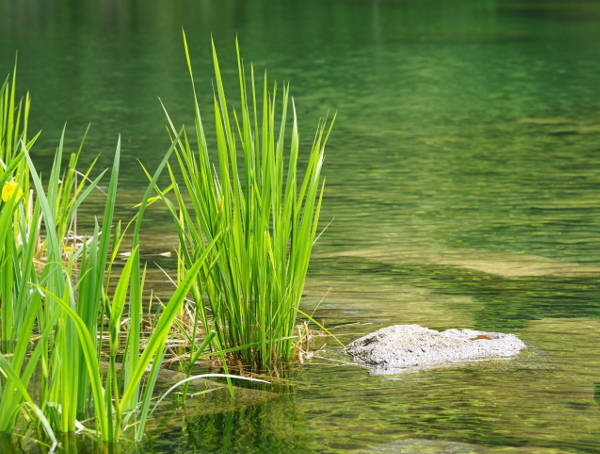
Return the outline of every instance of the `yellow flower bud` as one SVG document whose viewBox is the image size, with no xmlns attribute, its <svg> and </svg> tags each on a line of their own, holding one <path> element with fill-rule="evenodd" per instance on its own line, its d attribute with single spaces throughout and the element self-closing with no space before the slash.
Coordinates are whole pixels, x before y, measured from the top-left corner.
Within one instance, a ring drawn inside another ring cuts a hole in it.
<svg viewBox="0 0 600 454">
<path fill-rule="evenodd" d="M 3 202 L 7 202 L 13 195 L 16 191 L 17 193 L 16 198 L 19 198 L 22 194 L 22 190 L 18 187 L 17 183 L 13 181 L 10 181 L 4 184 L 2 191 L 2 198 Z"/>
</svg>

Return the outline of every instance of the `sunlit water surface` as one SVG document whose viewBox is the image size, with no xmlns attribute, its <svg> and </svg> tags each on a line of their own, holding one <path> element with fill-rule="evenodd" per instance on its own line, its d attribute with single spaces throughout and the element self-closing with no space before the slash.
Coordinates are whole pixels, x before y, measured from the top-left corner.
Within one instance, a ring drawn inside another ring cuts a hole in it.
<svg viewBox="0 0 600 454">
<path fill-rule="evenodd" d="M 290 374 L 292 387 L 278 386 L 276 396 L 202 414 L 217 397 L 205 397 L 196 410 L 163 418 L 144 452 L 600 452 L 600 32 L 600 5 L 591 1 L 409 0 L 199 1 L 56 1 L 0 2 L 0 52 L 4 74 L 10 70 L 16 49 L 19 53 L 19 84 L 33 93 L 32 127 L 45 130 L 35 155 L 41 169 L 47 169 L 64 120 L 68 120 L 68 146 L 74 149 L 88 121 L 93 123 L 83 160 L 88 163 L 100 152 L 100 168 L 109 165 L 118 134 L 122 134 L 124 154 L 120 214 L 129 216 L 144 180 L 137 159 L 152 169 L 169 145 L 158 95 L 178 122 L 192 123 L 191 95 L 180 36 L 181 25 L 188 32 L 203 110 L 210 131 L 210 33 L 214 37 L 229 86 L 234 90 L 234 37 L 238 36 L 244 57 L 278 81 L 291 81 L 304 141 L 309 143 L 318 118 L 337 110 L 338 116 L 326 157 L 327 190 L 321 218 L 326 229 L 315 249 L 303 304 L 346 342 L 375 329 L 395 323 L 415 323 L 434 328 L 462 327 L 513 332 L 531 347 L 514 360 L 474 364 L 396 376 L 374 376 L 349 361 L 330 340 L 316 340 L 315 347 L 328 343 L 315 357 Z M 144 246 L 150 261 L 172 266 L 174 260 L 155 255 L 175 247 L 175 238 L 162 210 L 149 213 Z M 157 272 L 151 282 L 159 292 L 171 290 Z M 100 210 L 92 205 L 82 217 L 90 219 Z"/>
</svg>

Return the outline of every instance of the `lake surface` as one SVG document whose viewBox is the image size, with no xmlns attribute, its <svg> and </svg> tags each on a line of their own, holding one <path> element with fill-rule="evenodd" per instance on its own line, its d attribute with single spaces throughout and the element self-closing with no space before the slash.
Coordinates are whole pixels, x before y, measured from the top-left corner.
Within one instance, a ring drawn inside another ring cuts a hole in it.
<svg viewBox="0 0 600 454">
<path fill-rule="evenodd" d="M 279 82 L 290 80 L 305 144 L 310 142 L 318 119 L 337 110 L 338 117 L 326 152 L 327 189 L 321 218 L 328 227 L 315 248 L 303 304 L 346 342 L 386 325 L 412 322 L 433 328 L 459 327 L 514 332 L 531 347 L 515 360 L 470 364 L 427 372 L 381 377 L 353 364 L 328 340 L 323 352 L 291 373 L 291 388 L 278 389 L 277 397 L 203 415 L 191 413 L 179 424 L 165 425 L 143 450 L 150 452 L 600 452 L 600 3 L 591 1 L 433 0 L 175 1 L 0 1 L 0 69 L 7 74 L 19 50 L 18 86 L 32 93 L 31 129 L 44 129 L 34 155 L 41 169 L 48 169 L 63 123 L 68 120 L 68 146 L 74 148 L 89 121 L 93 125 L 85 145 L 84 165 L 100 153 L 99 169 L 109 166 L 119 132 L 123 140 L 122 216 L 128 215 L 144 181 L 137 160 L 152 169 L 169 146 L 159 95 L 177 122 L 192 125 L 192 101 L 181 39 L 182 25 L 188 35 L 207 131 L 211 131 L 210 35 L 215 41 L 226 81 L 235 95 L 234 41 L 237 34 L 244 59 Z M 149 256 L 175 247 L 176 240 L 160 209 L 148 214 L 145 248 Z M 158 274 L 151 280 L 158 290 L 171 291 Z M 91 221 L 98 208 L 90 205 L 84 215 Z M 159 258 L 168 267 L 173 260 Z"/>
</svg>

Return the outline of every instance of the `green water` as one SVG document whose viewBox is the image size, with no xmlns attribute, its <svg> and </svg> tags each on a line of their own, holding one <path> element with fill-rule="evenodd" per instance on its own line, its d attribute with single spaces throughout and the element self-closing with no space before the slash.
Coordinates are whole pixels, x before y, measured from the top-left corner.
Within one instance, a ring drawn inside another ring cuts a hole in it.
<svg viewBox="0 0 600 454">
<path fill-rule="evenodd" d="M 353 364 L 328 341 L 324 351 L 292 373 L 292 389 L 280 390 L 275 398 L 201 416 L 199 411 L 170 418 L 144 451 L 163 452 L 600 452 L 600 4 L 591 1 L 391 0 L 219 1 L 0 1 L 0 55 L 4 74 L 10 70 L 15 51 L 19 50 L 19 85 L 30 89 L 33 98 L 32 125 L 45 130 L 35 156 L 41 168 L 48 166 L 63 122 L 68 119 L 68 142 L 73 148 L 88 122 L 94 123 L 86 144 L 86 162 L 101 152 L 100 166 L 109 165 L 118 133 L 123 134 L 125 172 L 120 211 L 126 215 L 143 179 L 137 160 L 152 168 L 169 145 L 157 96 L 161 97 L 176 120 L 192 124 L 192 108 L 179 29 L 184 26 L 188 35 L 206 119 L 210 113 L 210 33 L 214 37 L 230 87 L 234 88 L 234 36 L 238 35 L 244 57 L 277 81 L 291 80 L 304 140 L 309 142 L 318 118 L 336 110 L 338 117 L 326 156 L 327 195 L 322 211 L 323 225 L 332 221 L 316 247 L 303 303 L 346 341 L 392 323 L 418 323 L 432 328 L 464 327 L 515 332 L 531 347 L 513 361 L 464 365 L 448 369 L 380 378 Z M 161 211 L 155 211 L 146 231 L 148 256 L 175 247 L 176 241 Z M 158 291 L 171 291 L 157 272 L 151 280 Z M 172 266 L 173 260 L 161 258 L 161 264 Z M 88 219 L 98 210 L 89 207 Z"/>
</svg>

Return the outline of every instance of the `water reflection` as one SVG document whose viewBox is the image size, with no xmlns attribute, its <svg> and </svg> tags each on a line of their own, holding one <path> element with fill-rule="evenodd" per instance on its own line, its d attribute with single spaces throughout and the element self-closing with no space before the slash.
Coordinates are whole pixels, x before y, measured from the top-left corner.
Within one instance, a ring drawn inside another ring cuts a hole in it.
<svg viewBox="0 0 600 454">
<path fill-rule="evenodd" d="M 189 415 L 185 417 L 180 429 L 166 431 L 143 446 L 149 452 L 183 452 L 247 452 L 249 446 L 255 452 L 310 452 L 316 447 L 306 432 L 306 423 L 296 407 L 294 395 L 288 392 L 280 397 L 249 407 L 200 416 Z"/>
</svg>

